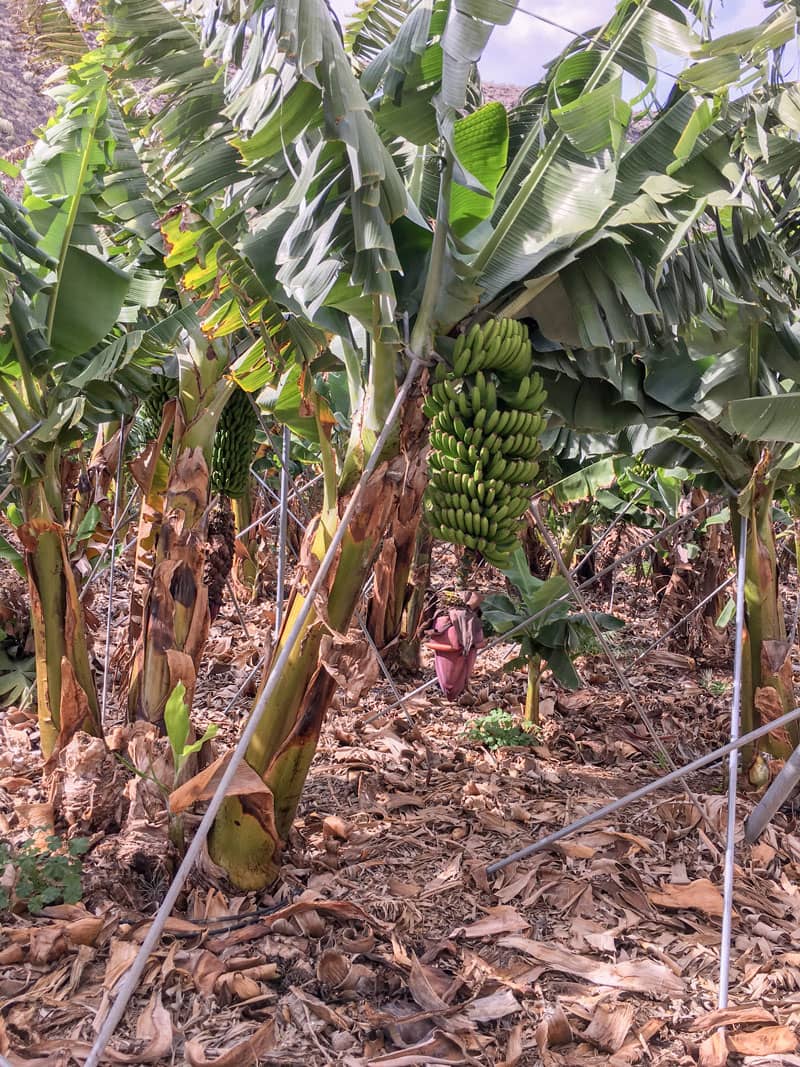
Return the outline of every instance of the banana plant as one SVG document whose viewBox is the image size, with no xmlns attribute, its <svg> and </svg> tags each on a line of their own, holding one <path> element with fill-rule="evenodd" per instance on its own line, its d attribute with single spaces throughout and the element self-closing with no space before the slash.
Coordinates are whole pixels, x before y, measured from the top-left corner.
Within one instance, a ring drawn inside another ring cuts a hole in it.
<svg viewBox="0 0 800 1067">
<path fill-rule="evenodd" d="M 144 387 L 153 355 L 140 322 L 144 287 L 135 292 L 136 263 L 115 262 L 104 241 L 102 209 L 115 144 L 108 122 L 107 78 L 99 63 L 90 61 L 56 92 L 60 107 L 26 163 L 23 207 L 0 194 L 0 435 L 12 446 L 15 462 L 13 475 L 24 520 L 19 528 L 30 595 L 35 644 L 38 711 L 42 750 L 46 760 L 78 728 L 99 732 L 98 705 L 89 659 L 84 619 L 69 555 L 69 532 L 62 472 L 64 459 L 81 446 L 85 430 L 133 408 L 133 397 Z"/>
<path fill-rule="evenodd" d="M 527 723 L 539 725 L 540 682 L 543 671 L 549 667 L 557 683 L 571 690 L 579 688 L 581 681 L 572 662 L 574 656 L 588 649 L 594 633 L 585 613 L 572 611 L 568 596 L 568 586 L 563 577 L 558 576 L 542 581 L 531 574 L 524 552 L 521 547 L 516 549 L 504 573 L 515 595 L 491 594 L 482 601 L 482 617 L 493 633 L 501 636 L 515 629 L 509 640 L 519 645 L 519 654 L 506 665 L 508 671 L 523 667 L 528 671 L 524 718 Z M 591 612 L 592 620 L 605 632 L 624 628 L 624 621 L 606 613 Z"/>
</svg>

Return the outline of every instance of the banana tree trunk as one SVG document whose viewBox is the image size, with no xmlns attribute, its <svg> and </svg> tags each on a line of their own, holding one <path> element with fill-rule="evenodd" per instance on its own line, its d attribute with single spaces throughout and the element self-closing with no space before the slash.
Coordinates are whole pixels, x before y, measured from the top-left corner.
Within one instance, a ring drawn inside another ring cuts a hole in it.
<svg viewBox="0 0 800 1067">
<path fill-rule="evenodd" d="M 89 661 L 84 618 L 69 557 L 67 529 L 56 517 L 44 483 L 39 482 L 22 490 L 23 524 L 18 531 L 23 546 L 30 598 L 35 648 L 38 714 L 42 752 L 48 762 L 78 729 L 99 735 L 100 729 L 97 695 Z M 58 483 L 54 480 L 50 496 L 54 499 L 59 496 Z M 52 455 L 47 464 L 53 470 L 57 461 Z"/>
<path fill-rule="evenodd" d="M 240 586 L 247 590 L 251 597 L 255 594 L 256 584 L 258 576 L 258 568 L 256 556 L 257 548 L 257 542 L 251 530 L 242 537 L 237 537 L 238 550 L 234 558 L 234 575 Z M 231 500 L 237 536 L 243 530 L 247 530 L 252 524 L 252 505 L 250 488 L 244 496 Z"/>
<path fill-rule="evenodd" d="M 209 470 L 202 448 L 196 447 L 180 450 L 170 470 L 151 583 L 145 595 L 142 610 L 142 631 L 134 658 L 129 695 L 129 711 L 133 719 L 143 719 L 163 727 L 163 714 L 167 699 L 179 681 L 185 684 L 187 705 L 191 706 L 198 667 L 210 625 L 208 592 L 204 582 L 206 515 L 209 499 Z"/>
<path fill-rule="evenodd" d="M 210 491 L 210 467 L 215 430 L 222 411 L 235 385 L 221 378 L 227 367 L 227 355 L 218 353 L 201 338 L 190 337 L 189 347 L 181 363 L 180 401 L 175 409 L 172 452 L 151 578 L 143 600 L 140 637 L 134 653 L 129 686 L 129 714 L 132 719 L 143 719 L 163 728 L 165 703 L 179 681 L 184 683 L 188 708 L 192 705 L 196 678 L 211 623 L 208 590 L 205 583 L 206 541 Z M 152 445 L 151 466 L 141 483 L 144 492 L 152 496 L 155 487 L 149 471 L 158 470 L 159 456 L 171 420 L 168 412 L 163 420 L 159 440 Z"/>
<path fill-rule="evenodd" d="M 749 507 L 749 520 L 746 554 L 745 607 L 745 629 L 743 649 L 742 706 L 742 732 L 749 731 L 776 718 L 796 706 L 789 643 L 787 638 L 778 582 L 776 542 L 772 520 L 773 492 L 767 485 L 756 483 Z M 777 756 L 787 756 L 800 741 L 800 730 L 794 725 L 769 735 L 765 745 Z M 745 753 L 746 759 L 754 754 L 750 751 Z M 735 529 L 736 544 L 740 540 Z"/>
<path fill-rule="evenodd" d="M 409 470 L 409 474 L 374 567 L 374 582 L 367 613 L 367 626 L 376 646 L 383 652 L 396 644 L 403 632 L 404 618 L 412 590 L 410 581 L 414 564 L 422 510 L 420 503 L 427 481 L 425 465 L 418 464 Z"/>
<path fill-rule="evenodd" d="M 424 479 L 419 477 L 416 467 L 424 468 L 425 421 L 419 392 L 413 393 L 401 418 L 403 430 L 399 447 L 377 467 L 360 498 L 360 505 L 343 540 L 339 555 L 328 576 L 327 590 L 310 613 L 247 754 L 247 762 L 262 778 L 269 791 L 265 794 L 229 797 L 222 806 L 208 844 L 213 859 L 223 866 L 236 885 L 250 889 L 262 888 L 276 878 L 281 848 L 289 833 L 328 709 L 337 686 L 336 642 L 331 643 L 330 634 L 346 634 L 389 521 L 400 505 L 406 483 L 419 487 L 415 510 L 419 512 Z M 276 661 L 304 603 L 302 590 L 308 587 L 334 533 L 349 496 L 343 494 L 332 511 L 328 506 L 310 528 L 302 547 L 298 576 L 273 656 Z"/>
<path fill-rule="evenodd" d="M 406 609 L 402 633 L 397 646 L 396 661 L 409 670 L 416 671 L 420 666 L 421 641 L 426 622 L 426 614 L 425 610 L 430 582 L 433 542 L 433 536 L 428 523 L 423 515 L 418 526 L 414 559 L 412 570 L 411 589 Z"/>
</svg>

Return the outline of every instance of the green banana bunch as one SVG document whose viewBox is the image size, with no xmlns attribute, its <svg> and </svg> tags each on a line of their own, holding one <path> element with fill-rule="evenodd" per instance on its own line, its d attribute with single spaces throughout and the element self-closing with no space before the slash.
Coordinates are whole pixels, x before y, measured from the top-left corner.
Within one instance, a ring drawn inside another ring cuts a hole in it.
<svg viewBox="0 0 800 1067">
<path fill-rule="evenodd" d="M 138 413 L 139 417 L 135 423 L 141 427 L 143 436 L 146 441 L 151 441 L 157 438 L 161 428 L 164 405 L 170 400 L 176 397 L 178 392 L 178 382 L 176 378 L 169 377 L 164 374 L 156 374 L 153 378 L 153 383 L 150 391 L 142 403 Z M 171 448 L 172 440 L 172 432 L 170 429 L 163 449 L 168 453 Z"/>
<path fill-rule="evenodd" d="M 249 486 L 251 461 L 255 450 L 258 416 L 248 393 L 237 386 L 224 407 L 218 423 L 213 444 L 211 483 L 213 491 L 232 498 L 245 497 Z"/>
<path fill-rule="evenodd" d="M 532 352 L 526 326 L 512 319 L 495 319 L 476 325 L 455 340 L 451 369 L 440 363 L 424 409 L 431 421 L 429 468 L 430 476 L 426 499 L 434 536 L 481 552 L 488 561 L 502 567 L 515 546 L 538 472 L 539 436 L 547 423 L 540 410 L 547 396 L 540 375 L 532 369 Z"/>
</svg>

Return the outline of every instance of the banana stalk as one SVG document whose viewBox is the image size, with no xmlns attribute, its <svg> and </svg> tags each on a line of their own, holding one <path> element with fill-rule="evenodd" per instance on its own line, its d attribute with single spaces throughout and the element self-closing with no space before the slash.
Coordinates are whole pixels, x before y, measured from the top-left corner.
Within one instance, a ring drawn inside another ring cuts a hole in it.
<svg viewBox="0 0 800 1067">
<path fill-rule="evenodd" d="M 773 491 L 756 473 L 749 503 L 749 523 L 746 553 L 745 604 L 745 627 L 743 652 L 742 705 L 742 731 L 747 732 L 776 718 L 796 706 L 790 654 L 778 584 L 776 543 L 772 519 Z M 786 757 L 800 742 L 800 729 L 793 723 L 789 728 L 769 735 L 766 745 L 775 756 Z M 734 540 L 738 545 L 738 516 L 734 515 Z M 752 750 L 744 753 L 745 764 L 753 758 Z"/>
<path fill-rule="evenodd" d="M 36 662 L 38 716 L 42 752 L 48 762 L 78 729 L 100 735 L 97 695 L 89 661 L 83 613 L 69 558 L 67 529 L 57 518 L 61 507 L 59 481 L 52 475 L 60 459 L 53 449 L 46 457 L 47 471 L 46 478 L 21 490 L 24 521 L 18 532 L 23 546 L 30 598 Z M 54 499 L 48 499 L 47 482 L 58 501 L 58 510 L 53 510 Z"/>
<path fill-rule="evenodd" d="M 540 683 L 543 665 L 541 657 L 532 657 L 527 664 L 527 684 L 524 717 L 524 721 L 529 724 L 538 725 L 540 721 Z"/>
<path fill-rule="evenodd" d="M 179 681 L 185 683 L 187 704 L 191 708 L 197 672 L 210 628 L 208 592 L 204 581 L 206 524 L 210 495 L 210 468 L 216 425 L 235 384 L 222 378 L 227 366 L 227 354 L 219 354 L 201 338 L 190 340 L 189 350 L 180 357 L 180 398 L 176 411 L 171 458 L 164 498 L 164 507 L 155 545 L 155 560 L 149 585 L 142 602 L 141 632 L 134 654 L 129 685 L 129 715 L 134 719 L 144 719 L 163 727 L 163 715 L 167 699 Z"/>
</svg>

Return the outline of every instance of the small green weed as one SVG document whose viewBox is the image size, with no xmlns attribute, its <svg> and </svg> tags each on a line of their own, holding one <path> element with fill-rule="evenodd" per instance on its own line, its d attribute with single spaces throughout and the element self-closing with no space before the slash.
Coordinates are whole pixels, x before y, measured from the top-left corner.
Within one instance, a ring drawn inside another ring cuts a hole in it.
<svg viewBox="0 0 800 1067">
<path fill-rule="evenodd" d="M 726 681 L 712 678 L 710 671 L 705 671 L 700 674 L 699 683 L 702 688 L 714 696 L 720 697 L 725 695 L 730 690 L 730 684 Z"/>
<path fill-rule="evenodd" d="M 465 735 L 467 739 L 481 744 L 492 751 L 504 747 L 529 746 L 538 742 L 540 732 L 536 726 L 525 728 L 510 712 L 496 708 L 487 714 L 473 721 Z"/>
<path fill-rule="evenodd" d="M 80 856 L 88 849 L 89 841 L 84 838 L 75 838 L 65 843 L 57 834 L 46 837 L 44 849 L 39 841 L 29 838 L 13 851 L 7 843 L 0 843 L 0 872 L 12 865 L 16 874 L 13 897 L 25 905 L 31 913 L 36 913 L 48 904 L 61 903 L 73 904 L 79 901 L 82 893 Z M 7 887 L 0 885 L 0 911 L 8 910 L 12 903 L 12 894 Z"/>
</svg>

